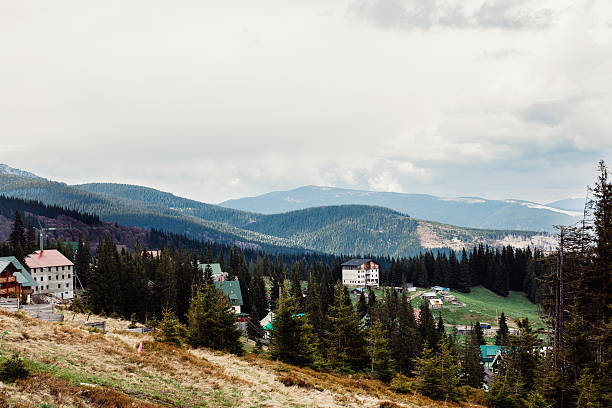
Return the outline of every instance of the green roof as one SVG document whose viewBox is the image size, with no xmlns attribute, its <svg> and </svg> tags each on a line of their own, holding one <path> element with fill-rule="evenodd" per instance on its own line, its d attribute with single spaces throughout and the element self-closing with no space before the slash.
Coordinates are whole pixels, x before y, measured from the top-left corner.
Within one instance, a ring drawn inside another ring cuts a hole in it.
<svg viewBox="0 0 612 408">
<path fill-rule="evenodd" d="M 212 270 L 212 275 L 221 275 L 222 273 L 221 267 L 219 263 L 205 264 L 207 263 L 201 263 L 200 262 L 199 267 L 203 274 L 204 273 L 207 266 L 209 264 Z"/>
<path fill-rule="evenodd" d="M 224 293 L 229 299 L 232 306 L 243 306 L 243 300 L 239 281 L 236 280 L 232 281 L 215 282 L 216 289 L 222 289 Z"/>
<path fill-rule="evenodd" d="M 501 348 L 501 346 L 491 345 L 481 345 L 480 347 L 481 353 L 481 357 L 484 363 L 485 362 L 492 362 L 497 354 Z"/>
<path fill-rule="evenodd" d="M 13 274 L 17 279 L 17 282 L 26 287 L 32 287 L 36 286 L 36 282 L 29 273 L 27 269 L 13 256 L 7 257 L 0 257 L 0 271 L 3 271 L 11 263 L 20 271 Z"/>
</svg>

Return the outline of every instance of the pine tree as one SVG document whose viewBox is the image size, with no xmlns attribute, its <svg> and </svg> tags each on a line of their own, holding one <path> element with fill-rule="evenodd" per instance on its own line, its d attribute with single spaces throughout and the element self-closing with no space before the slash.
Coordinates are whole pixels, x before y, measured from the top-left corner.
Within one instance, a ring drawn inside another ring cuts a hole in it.
<svg viewBox="0 0 612 408">
<path fill-rule="evenodd" d="M 479 345 L 486 345 L 486 342 L 484 338 L 484 334 L 480 322 L 476 321 L 473 325 L 473 330 L 476 336 Z"/>
<path fill-rule="evenodd" d="M 357 312 L 360 319 L 360 320 L 364 318 L 368 313 L 368 307 L 365 296 L 365 293 L 362 291 L 359 298 L 357 305 Z"/>
<path fill-rule="evenodd" d="M 351 305 L 347 305 L 344 287 L 339 280 L 335 292 L 334 303 L 330 310 L 328 318 L 329 322 L 329 332 L 325 333 L 328 343 L 328 353 L 327 358 L 332 367 L 342 371 L 353 371 L 361 369 L 367 357 L 365 354 L 363 333 L 361 331 L 361 324 L 356 312 Z"/>
<path fill-rule="evenodd" d="M 159 333 L 156 337 L 157 341 L 172 343 L 181 346 L 185 340 L 186 334 L 186 329 L 180 322 L 172 310 L 165 308 L 162 313 L 162 319 L 158 327 Z"/>
<path fill-rule="evenodd" d="M 502 346 L 507 345 L 507 341 L 509 330 L 504 312 L 502 311 L 498 321 L 499 325 L 499 329 L 497 331 L 495 339 L 495 345 Z"/>
<path fill-rule="evenodd" d="M 382 325 L 379 320 L 375 320 L 367 332 L 367 350 L 370 361 L 370 374 L 371 376 L 384 382 L 388 382 L 393 378 L 394 374 L 392 366 L 392 362 L 388 348 L 389 346 L 386 333 Z"/>
<path fill-rule="evenodd" d="M 420 354 L 419 342 L 414 340 L 419 336 L 412 306 L 406 295 L 406 291 L 403 291 L 399 301 L 398 312 L 397 330 L 391 332 L 392 344 L 391 342 L 393 352 L 392 355 L 397 369 L 401 374 L 409 375 L 412 371 L 414 367 L 414 359 Z"/>
<path fill-rule="evenodd" d="M 14 249 L 20 244 L 23 251 L 28 247 L 26 242 L 24 225 L 21 217 L 19 211 L 15 211 L 12 230 L 9 236 L 9 241 L 11 245 Z"/>
<path fill-rule="evenodd" d="M 472 327 L 469 336 L 466 336 L 463 346 L 462 355 L 462 379 L 464 384 L 471 386 L 475 388 L 480 388 L 484 382 L 484 378 L 485 374 L 481 359 L 480 347 L 479 340 L 473 326 Z"/>
<path fill-rule="evenodd" d="M 439 352 L 434 354 L 429 346 L 425 346 L 420 357 L 416 359 L 415 375 L 419 392 L 430 398 L 438 400 L 444 400 L 457 401 L 460 396 L 458 387 L 460 379 L 459 374 L 459 368 L 448 344 L 446 337 L 442 337 L 438 345 Z"/>
<path fill-rule="evenodd" d="M 297 299 L 287 297 L 285 289 L 278 300 L 278 307 L 275 315 L 271 332 L 270 352 L 272 359 L 277 359 L 286 363 L 301 366 L 311 366 L 314 361 L 314 348 L 312 345 L 311 327 L 306 323 L 306 319 L 297 315 Z"/>
<path fill-rule="evenodd" d="M 234 354 L 241 355 L 244 351 L 242 343 L 240 340 L 241 332 L 236 326 L 236 316 L 225 295 L 213 285 L 206 285 L 201 288 L 196 288 L 190 302 L 190 307 L 187 316 L 189 341 L 195 347 L 208 347 L 217 350 L 224 350 Z"/>
</svg>

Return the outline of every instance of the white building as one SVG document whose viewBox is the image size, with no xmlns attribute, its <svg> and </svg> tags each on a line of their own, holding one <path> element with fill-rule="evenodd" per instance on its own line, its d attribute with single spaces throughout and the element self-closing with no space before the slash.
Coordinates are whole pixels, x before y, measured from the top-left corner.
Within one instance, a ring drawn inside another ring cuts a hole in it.
<svg viewBox="0 0 612 408">
<path fill-rule="evenodd" d="M 52 250 L 37 251 L 29 255 L 25 259 L 25 263 L 30 270 L 30 274 L 36 282 L 33 294 L 49 294 L 61 299 L 70 299 L 74 298 L 74 265 L 71 261 L 58 251 Z"/>
<path fill-rule="evenodd" d="M 379 287 L 380 266 L 377 263 L 370 259 L 352 259 L 340 265 L 342 266 L 342 281 L 345 286 L 372 287 Z"/>
</svg>

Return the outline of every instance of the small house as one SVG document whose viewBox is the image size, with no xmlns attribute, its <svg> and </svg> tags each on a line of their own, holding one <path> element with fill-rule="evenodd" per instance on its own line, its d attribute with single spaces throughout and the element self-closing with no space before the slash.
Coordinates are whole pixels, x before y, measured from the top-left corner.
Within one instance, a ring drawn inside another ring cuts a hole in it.
<svg viewBox="0 0 612 408">
<path fill-rule="evenodd" d="M 488 345 L 480 345 L 481 354 L 481 358 L 486 367 L 490 370 L 492 368 L 494 360 L 498 359 L 498 356 L 501 352 L 502 346 Z"/>
<path fill-rule="evenodd" d="M 434 292 L 425 292 L 420 296 L 422 300 L 423 299 L 432 299 L 437 297 L 436 293 Z"/>
<path fill-rule="evenodd" d="M 442 296 L 442 300 L 445 302 L 452 302 L 456 301 L 456 297 L 457 296 L 448 294 L 449 295 L 444 295 Z"/>
<path fill-rule="evenodd" d="M 449 293 L 450 291 L 450 289 L 445 287 L 437 286 L 432 286 L 431 289 L 431 291 L 433 291 L 437 293 Z"/>
<path fill-rule="evenodd" d="M 227 297 L 232 308 L 236 314 L 241 314 L 241 307 L 243 304 L 243 300 L 239 280 L 233 281 L 221 281 L 215 282 L 215 287 L 222 290 Z"/>
<path fill-rule="evenodd" d="M 354 295 L 359 296 L 363 293 L 365 292 L 363 288 L 354 288 L 349 292 Z"/>
<path fill-rule="evenodd" d="M 15 297 L 19 298 L 23 295 L 29 295 L 33 293 L 33 289 L 36 285 L 36 283 L 25 267 L 13 256 L 0 258 L 0 297 Z"/>
<path fill-rule="evenodd" d="M 434 299 L 429 299 L 429 305 L 431 309 L 440 309 L 442 308 L 443 302 L 442 300 L 437 298 L 432 298 Z"/>
</svg>

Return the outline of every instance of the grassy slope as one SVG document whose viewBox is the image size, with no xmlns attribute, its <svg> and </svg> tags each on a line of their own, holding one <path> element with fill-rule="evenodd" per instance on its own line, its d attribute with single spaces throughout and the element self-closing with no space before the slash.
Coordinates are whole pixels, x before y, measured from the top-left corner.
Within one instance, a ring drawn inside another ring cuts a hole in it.
<svg viewBox="0 0 612 408">
<path fill-rule="evenodd" d="M 70 311 L 64 324 L 48 323 L 0 311 L 0 333 L 7 331 L 7 335 L 0 341 L 0 360 L 17 351 L 24 357 L 33 374 L 28 379 L 12 384 L 0 384 L 0 406 L 25 407 L 37 406 L 70 407 L 98 406 L 105 407 L 127 406 L 142 407 L 170 406 L 179 407 L 321 407 L 379 407 L 383 401 L 393 401 L 396 405 L 385 406 L 436 407 L 439 403 L 417 395 L 400 395 L 392 392 L 381 382 L 320 373 L 283 364 L 252 356 L 240 358 L 203 349 L 189 350 L 151 341 L 149 335 L 123 334 L 116 329 L 127 326 L 129 322 L 108 319 L 110 332 L 106 334 L 87 332 L 78 322 L 84 320 L 84 315 L 77 315 L 73 322 Z M 143 340 L 145 350 L 140 357 L 136 352 L 136 347 Z M 101 319 L 94 316 L 89 321 Z"/>
<path fill-rule="evenodd" d="M 481 286 L 471 288 L 471 293 L 464 294 L 456 291 L 451 292 L 460 301 L 467 305 L 464 307 L 457 307 L 450 305 L 445 305 L 442 310 L 443 319 L 445 323 L 461 325 L 468 325 L 476 320 L 488 323 L 493 326 L 497 326 L 497 314 L 503 312 L 507 315 L 509 326 L 515 326 L 514 319 L 527 317 L 534 327 L 543 327 L 544 323 L 538 314 L 538 306 L 530 302 L 523 292 L 510 292 L 509 297 L 503 297 L 496 294 Z M 413 300 L 413 306 L 418 307 L 422 299 L 418 298 Z M 437 317 L 437 311 L 434 312 Z"/>
</svg>

